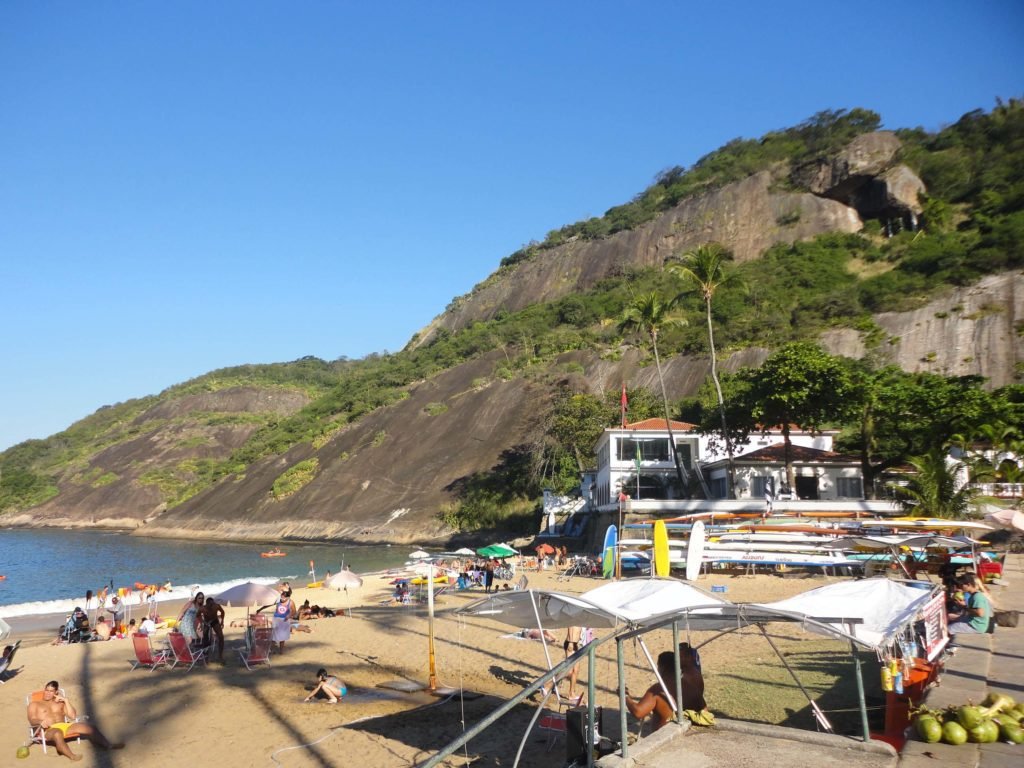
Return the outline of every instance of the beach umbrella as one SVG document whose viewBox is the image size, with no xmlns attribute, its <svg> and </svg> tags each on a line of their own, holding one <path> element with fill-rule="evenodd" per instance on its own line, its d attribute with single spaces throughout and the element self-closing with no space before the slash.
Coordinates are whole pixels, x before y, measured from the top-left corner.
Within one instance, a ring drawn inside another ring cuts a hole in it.
<svg viewBox="0 0 1024 768">
<path fill-rule="evenodd" d="M 516 550 L 503 543 L 498 543 L 487 546 L 481 549 L 477 550 L 477 554 L 483 557 L 500 558 L 506 558 L 515 556 L 518 554 Z"/>
<path fill-rule="evenodd" d="M 222 604 L 238 606 L 245 606 L 257 604 L 267 604 L 276 603 L 280 597 L 280 593 L 269 586 L 252 582 L 246 582 L 225 590 L 216 596 L 216 600 Z"/>
<path fill-rule="evenodd" d="M 351 588 L 357 588 L 363 586 L 363 581 L 361 577 L 349 570 L 343 570 L 323 581 L 323 587 L 341 590 Z"/>
<path fill-rule="evenodd" d="M 428 558 L 432 555 L 422 550 L 417 550 L 412 553 L 409 556 L 410 559 L 421 559 Z"/>
<path fill-rule="evenodd" d="M 473 556 L 476 554 L 473 550 L 466 547 L 464 547 L 457 550 L 452 554 L 463 556 Z"/>
<path fill-rule="evenodd" d="M 551 544 L 543 543 L 534 548 L 538 556 L 544 556 L 550 554 L 554 554 L 555 550 Z"/>
</svg>

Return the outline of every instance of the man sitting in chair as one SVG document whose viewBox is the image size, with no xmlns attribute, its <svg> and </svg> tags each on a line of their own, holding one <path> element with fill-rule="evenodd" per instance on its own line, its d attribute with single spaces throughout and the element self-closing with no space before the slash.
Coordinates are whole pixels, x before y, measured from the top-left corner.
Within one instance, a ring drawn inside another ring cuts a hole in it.
<svg viewBox="0 0 1024 768">
<path fill-rule="evenodd" d="M 70 702 L 59 693 L 60 687 L 58 681 L 49 681 L 45 687 L 42 700 L 30 701 L 27 714 L 30 725 L 43 727 L 43 737 L 48 741 L 53 743 L 58 753 L 74 761 L 81 760 L 83 756 L 73 753 L 67 743 L 68 739 L 80 737 L 86 738 L 104 749 L 121 749 L 125 744 L 110 742 L 99 729 L 86 723 L 65 721 L 77 717 L 77 712 Z"/>
</svg>

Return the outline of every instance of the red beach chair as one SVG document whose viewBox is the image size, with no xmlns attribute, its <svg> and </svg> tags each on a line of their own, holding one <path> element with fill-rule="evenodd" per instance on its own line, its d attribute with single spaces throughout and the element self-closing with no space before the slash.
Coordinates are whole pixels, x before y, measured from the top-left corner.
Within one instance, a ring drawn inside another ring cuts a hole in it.
<svg viewBox="0 0 1024 768">
<path fill-rule="evenodd" d="M 246 650 L 238 649 L 240 656 L 247 669 L 251 670 L 254 665 L 261 664 L 270 664 L 271 642 L 271 638 L 272 630 L 268 628 L 258 628 L 254 630 L 254 636 L 251 649 Z"/>
<path fill-rule="evenodd" d="M 152 671 L 158 667 L 169 663 L 168 659 L 169 651 L 155 651 L 152 647 L 149 635 L 140 633 L 132 633 L 132 638 L 136 660 L 129 660 L 132 666 L 133 671 L 140 666 L 147 667 Z"/>
<path fill-rule="evenodd" d="M 188 665 L 188 672 L 198 663 L 206 664 L 205 650 L 194 650 L 190 648 L 188 640 L 181 632 L 171 632 L 168 635 L 174 660 L 169 664 L 172 669 L 179 665 Z"/>
</svg>

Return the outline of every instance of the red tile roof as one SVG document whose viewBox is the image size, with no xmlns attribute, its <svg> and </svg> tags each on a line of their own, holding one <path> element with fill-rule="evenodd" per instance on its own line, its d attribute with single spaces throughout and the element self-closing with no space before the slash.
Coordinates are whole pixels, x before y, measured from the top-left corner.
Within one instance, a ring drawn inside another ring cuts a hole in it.
<svg viewBox="0 0 1024 768">
<path fill-rule="evenodd" d="M 654 430 L 663 431 L 667 430 L 665 418 L 650 418 L 644 420 L 632 423 L 627 423 L 625 428 L 632 430 Z M 686 431 L 697 430 L 698 426 L 694 424 L 672 420 L 670 422 L 672 430 Z"/>
<path fill-rule="evenodd" d="M 859 463 L 859 457 L 797 445 L 791 445 L 790 452 L 791 460 L 803 462 L 854 463 Z M 735 459 L 740 462 L 752 461 L 775 462 L 785 462 L 785 443 L 778 443 L 741 455 Z"/>
</svg>

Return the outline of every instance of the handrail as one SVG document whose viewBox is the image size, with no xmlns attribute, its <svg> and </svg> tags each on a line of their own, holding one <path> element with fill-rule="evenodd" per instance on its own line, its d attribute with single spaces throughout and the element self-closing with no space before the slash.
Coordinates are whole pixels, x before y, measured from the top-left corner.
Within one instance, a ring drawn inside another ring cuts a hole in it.
<svg viewBox="0 0 1024 768">
<path fill-rule="evenodd" d="M 604 638 L 597 638 L 562 661 L 555 665 L 536 680 L 495 710 L 456 739 L 448 744 L 424 762 L 417 764 L 415 768 L 431 768 L 453 753 L 537 691 L 548 681 L 554 681 L 562 673 L 581 661 L 584 656 L 588 656 L 588 723 L 593 723 L 596 711 L 594 700 L 596 692 L 595 671 L 595 656 L 597 647 L 616 638 L 614 633 Z M 588 749 L 588 766 L 593 766 L 593 728 L 588 726 L 586 738 Z M 524 736 L 525 740 L 539 714 L 534 717 Z M 537 712 L 542 711 L 539 706 Z"/>
</svg>

